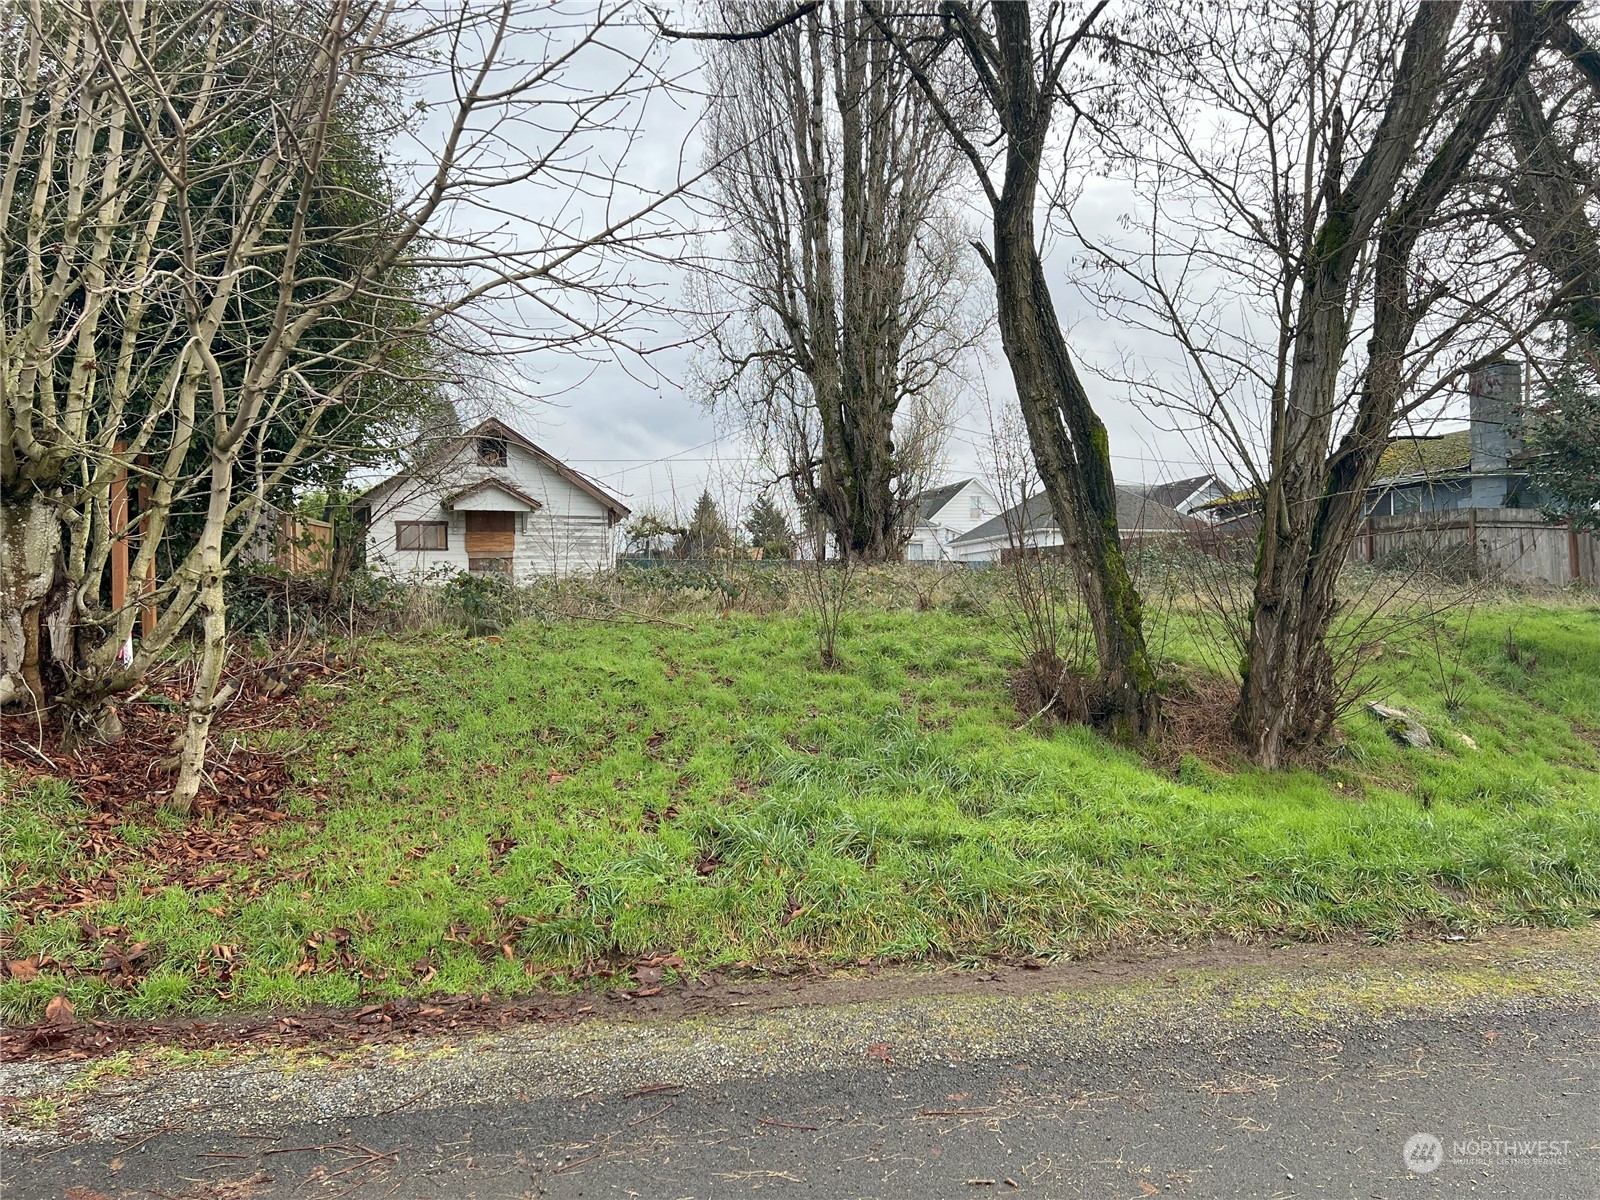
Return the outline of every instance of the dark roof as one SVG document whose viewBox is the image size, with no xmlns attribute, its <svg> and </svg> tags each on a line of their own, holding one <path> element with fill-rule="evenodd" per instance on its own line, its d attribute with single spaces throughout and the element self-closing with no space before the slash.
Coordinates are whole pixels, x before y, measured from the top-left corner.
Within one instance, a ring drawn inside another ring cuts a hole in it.
<svg viewBox="0 0 1600 1200">
<path fill-rule="evenodd" d="M 1201 528 L 1201 524 L 1133 488 L 1117 487 L 1117 515 L 1119 530 L 1124 533 L 1169 533 Z M 992 518 L 953 540 L 952 544 L 1007 536 L 1013 533 L 1034 533 L 1056 528 L 1047 497 L 1040 493 Z"/>
<path fill-rule="evenodd" d="M 485 436 L 499 437 L 515 443 L 529 452 L 538 460 L 580 490 L 594 498 L 609 512 L 613 523 L 628 517 L 631 510 L 597 483 L 566 465 L 514 429 L 495 418 L 488 418 L 469 430 L 446 440 L 420 462 L 397 473 L 365 490 L 355 503 L 360 504 L 389 484 L 454 450 L 473 439 Z"/>
<path fill-rule="evenodd" d="M 1208 483 L 1215 481 L 1225 490 L 1229 490 L 1215 474 L 1210 473 L 1199 476 L 1165 483 L 1148 485 L 1141 490 L 1151 499 L 1158 503 L 1175 509 L 1177 505 L 1188 499 Z"/>
<path fill-rule="evenodd" d="M 944 507 L 964 488 L 972 482 L 971 478 L 958 481 L 918 493 L 917 501 L 918 511 L 920 519 L 929 520 Z"/>
</svg>

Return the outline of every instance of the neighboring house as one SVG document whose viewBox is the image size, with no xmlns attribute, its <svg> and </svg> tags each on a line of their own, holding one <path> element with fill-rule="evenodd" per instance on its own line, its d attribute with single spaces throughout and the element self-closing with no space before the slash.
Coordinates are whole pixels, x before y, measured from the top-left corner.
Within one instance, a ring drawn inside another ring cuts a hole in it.
<svg viewBox="0 0 1600 1200">
<path fill-rule="evenodd" d="M 1366 491 L 1364 517 L 1385 517 L 1463 509 L 1537 509 L 1544 501 L 1543 493 L 1530 481 L 1521 434 L 1521 363 L 1500 360 L 1481 369 L 1469 378 L 1469 429 L 1430 435 L 1403 435 L 1391 438 L 1380 458 L 1377 475 Z M 1253 487 L 1198 504 L 1194 513 L 1216 523 L 1258 522 L 1261 504 Z"/>
<path fill-rule="evenodd" d="M 981 480 L 965 479 L 921 492 L 917 498 L 917 520 L 906 550 L 906 561 L 938 562 L 955 560 L 950 548 L 956 539 L 1000 512 L 1000 506 L 992 491 Z"/>
<path fill-rule="evenodd" d="M 950 549 L 955 560 L 977 566 L 999 562 L 1006 552 L 1024 546 L 1031 549 L 1049 549 L 1063 546 L 1064 540 L 1051 514 L 1047 498 L 1039 494 L 975 527 L 952 542 Z M 1203 523 L 1180 513 L 1137 489 L 1117 487 L 1118 530 L 1125 543 L 1191 533 L 1204 528 Z"/>
<path fill-rule="evenodd" d="M 1436 436 L 1393 439 L 1380 459 L 1379 476 L 1366 492 L 1366 519 L 1349 554 L 1352 560 L 1372 563 L 1432 561 L 1450 569 L 1486 574 L 1508 581 L 1564 585 L 1571 582 L 1600 583 L 1600 539 L 1544 516 L 1549 498 L 1530 475 L 1531 457 L 1522 443 L 1523 403 L 1522 364 L 1503 360 L 1483 367 L 1469 378 L 1469 429 Z"/>
<path fill-rule="evenodd" d="M 1406 435 L 1392 438 L 1381 455 L 1377 475 L 1365 492 L 1362 524 L 1348 554 L 1351 561 L 1371 563 L 1436 563 L 1450 570 L 1489 574 L 1508 581 L 1557 584 L 1600 581 L 1600 540 L 1543 517 L 1547 496 L 1529 474 L 1530 458 L 1522 443 L 1522 364 L 1499 360 L 1473 373 L 1469 380 L 1469 428 L 1435 435 Z M 1255 489 L 1248 489 L 1200 506 L 1219 528 L 1252 533 L 1259 528 L 1261 506 Z"/>
<path fill-rule="evenodd" d="M 1546 498 L 1529 477 L 1521 432 L 1522 383 L 1520 362 L 1499 361 L 1474 372 L 1469 381 L 1469 429 L 1430 436 L 1410 436 L 1391 439 L 1380 460 L 1377 476 L 1368 490 L 1366 511 L 1368 516 L 1390 516 L 1458 509 L 1539 508 Z"/>
<path fill-rule="evenodd" d="M 1167 483 L 1147 485 L 1137 489 L 1156 502 L 1185 515 L 1200 515 L 1197 510 L 1210 503 L 1230 495 L 1235 489 L 1215 474 L 1210 473 Z"/>
<path fill-rule="evenodd" d="M 520 584 L 539 576 L 609 569 L 616 564 L 614 526 L 630 513 L 619 500 L 500 421 L 489 419 L 459 437 L 452 438 L 417 464 L 366 491 L 354 507 L 366 526 L 367 564 L 374 569 L 395 577 L 418 578 L 437 572 L 503 573 Z"/>
</svg>

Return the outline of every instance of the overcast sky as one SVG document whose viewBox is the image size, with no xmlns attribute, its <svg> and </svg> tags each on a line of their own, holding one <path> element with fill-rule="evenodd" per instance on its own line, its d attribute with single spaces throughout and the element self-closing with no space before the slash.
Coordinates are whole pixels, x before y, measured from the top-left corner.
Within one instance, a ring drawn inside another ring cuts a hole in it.
<svg viewBox="0 0 1600 1200">
<path fill-rule="evenodd" d="M 690 332 L 668 313 L 656 313 L 634 340 L 660 348 L 646 359 L 582 356 L 558 349 L 517 357 L 496 390 L 495 412 L 577 469 L 599 480 L 632 507 L 686 511 L 704 485 L 739 508 L 771 477 L 758 460 L 751 439 L 726 416 L 707 412 L 692 391 Z M 1147 406 L 1135 407 L 1122 386 L 1096 376 L 1095 369 L 1129 361 L 1176 380 L 1174 346 L 1164 337 L 1107 318 L 1074 283 L 1080 245 L 1059 234 L 1049 244 L 1046 261 L 1058 313 L 1110 436 L 1118 481 L 1156 483 L 1224 466 L 1183 434 L 1158 427 Z M 653 44 L 658 71 L 680 85 L 631 100 L 623 118 L 634 127 L 623 158 L 620 136 L 593 138 L 582 150 L 590 167 L 621 162 L 614 173 L 643 195 L 698 169 L 700 154 L 696 131 L 704 100 L 695 92 L 701 49 L 697 43 L 662 41 L 640 24 L 607 35 L 625 52 Z M 990 405 L 998 416 L 1015 405 L 1008 367 L 995 340 L 968 365 L 971 386 L 962 390 L 947 448 L 946 479 L 988 474 Z M 1073 207 L 1072 218 L 1090 238 L 1111 238 L 1135 201 L 1130 189 L 1114 180 L 1088 180 Z M 686 271 L 671 264 L 646 263 L 628 268 L 669 306 L 685 306 Z M 617 74 L 619 59 L 602 50 L 577 62 L 566 81 L 577 89 L 602 87 Z M 527 60 L 539 55 L 556 8 L 528 8 L 519 53 Z M 538 155 L 549 137 L 533 121 L 511 134 L 512 154 Z M 709 227 L 706 213 L 687 203 L 670 205 L 660 219 L 687 229 Z M 554 192 L 523 189 L 501 207 L 527 213 L 553 203 Z M 617 212 L 615 198 L 610 211 L 593 202 L 576 210 L 591 228 Z M 451 220 L 500 227 L 506 215 L 460 211 Z M 592 11 L 583 0 L 569 0 L 567 19 Z M 501 308 L 500 320 L 514 326 L 521 317 L 515 306 Z M 983 214 L 975 207 L 970 214 L 973 231 L 984 233 Z M 512 219 L 504 228 L 508 237 L 531 236 Z M 442 99 L 438 80 L 421 90 Z M 715 234 L 698 244 L 715 252 Z M 646 20 L 643 9 L 631 9 L 629 19 Z M 982 288 L 974 302 L 993 303 Z M 674 20 L 694 21 L 680 7 Z"/>
</svg>

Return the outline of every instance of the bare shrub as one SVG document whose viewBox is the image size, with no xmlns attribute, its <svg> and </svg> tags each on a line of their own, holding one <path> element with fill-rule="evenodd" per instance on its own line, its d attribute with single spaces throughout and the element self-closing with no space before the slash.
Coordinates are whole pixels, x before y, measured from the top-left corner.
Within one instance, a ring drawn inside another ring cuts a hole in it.
<svg viewBox="0 0 1600 1200">
<path fill-rule="evenodd" d="M 848 558 L 829 560 L 818 558 L 800 564 L 798 571 L 808 613 L 816 633 L 820 661 L 825 669 L 834 670 L 842 665 L 838 650 L 838 638 L 843 615 L 850 604 L 854 571 L 853 562 Z"/>
<path fill-rule="evenodd" d="M 1096 661 L 1092 632 L 1076 577 L 1068 560 L 1060 554 L 1020 547 L 1009 554 L 1005 569 L 1007 585 L 1002 595 L 1001 611 L 1007 640 L 1023 660 L 1008 685 L 1026 726 L 1042 719 L 1073 723 L 1093 722 L 1102 708 L 1095 694 Z"/>
</svg>

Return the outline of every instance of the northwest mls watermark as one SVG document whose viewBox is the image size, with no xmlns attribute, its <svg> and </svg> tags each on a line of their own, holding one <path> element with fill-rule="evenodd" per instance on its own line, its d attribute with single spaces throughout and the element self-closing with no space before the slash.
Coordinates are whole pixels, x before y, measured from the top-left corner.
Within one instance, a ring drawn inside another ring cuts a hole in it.
<svg viewBox="0 0 1600 1200">
<path fill-rule="evenodd" d="M 1571 1139 L 1472 1137 L 1446 1140 L 1434 1133 L 1418 1133 L 1406 1140 L 1402 1152 L 1406 1167 L 1414 1174 L 1429 1174 L 1443 1166 L 1555 1166 L 1569 1157 Z"/>
</svg>

